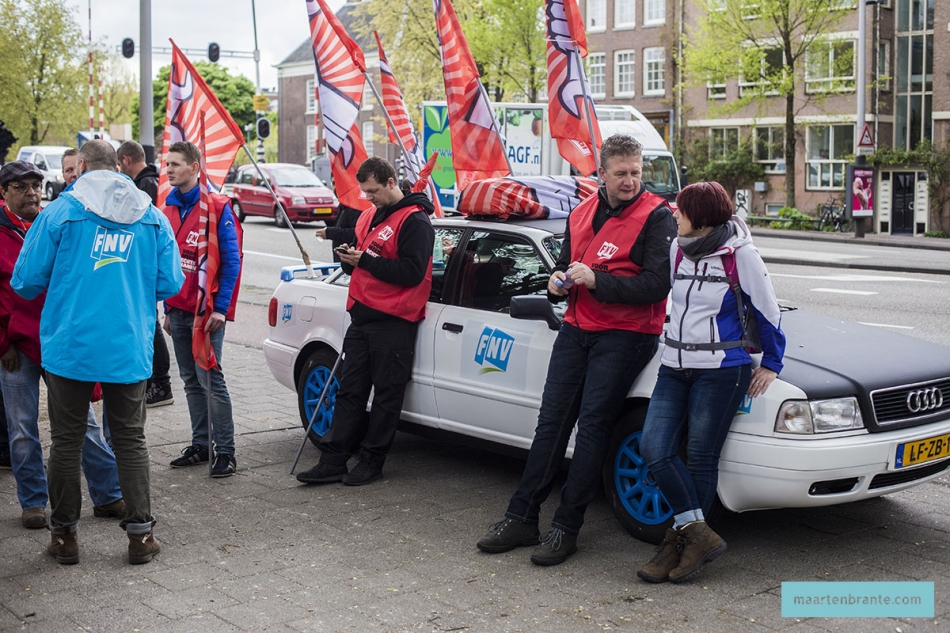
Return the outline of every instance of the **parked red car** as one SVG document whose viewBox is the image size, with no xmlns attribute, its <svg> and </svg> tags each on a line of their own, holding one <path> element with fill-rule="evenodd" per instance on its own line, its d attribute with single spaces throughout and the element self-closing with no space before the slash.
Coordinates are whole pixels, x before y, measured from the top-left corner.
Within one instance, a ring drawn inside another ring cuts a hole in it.
<svg viewBox="0 0 950 633">
<path fill-rule="evenodd" d="M 280 202 L 292 222 L 325 221 L 329 226 L 336 222 L 338 211 L 338 201 L 331 190 L 313 173 L 305 167 L 293 164 L 272 163 L 260 165 Z M 232 208 L 242 222 L 246 216 L 258 216 L 273 217 L 278 228 L 286 226 L 283 215 L 277 212 L 277 205 L 253 164 L 239 167 L 232 191 Z"/>
</svg>

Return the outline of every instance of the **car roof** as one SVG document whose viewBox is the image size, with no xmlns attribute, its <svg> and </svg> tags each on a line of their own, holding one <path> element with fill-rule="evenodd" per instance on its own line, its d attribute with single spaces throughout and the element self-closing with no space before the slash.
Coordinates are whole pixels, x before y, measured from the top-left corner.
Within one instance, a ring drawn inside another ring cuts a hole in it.
<svg viewBox="0 0 950 633">
<path fill-rule="evenodd" d="M 437 227 L 454 228 L 469 228 L 492 231 L 506 230 L 523 233 L 533 233 L 540 239 L 553 235 L 562 235 L 565 230 L 566 218 L 548 219 L 535 219 L 527 220 L 512 218 L 505 220 L 494 220 L 487 216 L 472 218 L 468 216 L 454 215 L 443 218 L 433 218 L 433 225 Z"/>
<path fill-rule="evenodd" d="M 260 167 L 265 170 L 276 169 L 295 168 L 310 171 L 306 166 L 288 163 L 259 163 Z M 241 171 L 249 169 L 255 169 L 254 165 L 248 164 L 250 165 L 243 165 L 238 169 Z"/>
</svg>

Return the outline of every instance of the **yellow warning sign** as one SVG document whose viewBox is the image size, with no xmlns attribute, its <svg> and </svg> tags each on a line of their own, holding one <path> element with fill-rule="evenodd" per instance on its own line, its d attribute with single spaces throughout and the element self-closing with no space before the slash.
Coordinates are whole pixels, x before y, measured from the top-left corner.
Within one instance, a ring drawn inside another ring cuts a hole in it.
<svg viewBox="0 0 950 633">
<path fill-rule="evenodd" d="M 267 111 L 269 107 L 270 101 L 267 96 L 261 95 L 255 95 L 253 98 L 253 106 L 255 111 Z"/>
</svg>

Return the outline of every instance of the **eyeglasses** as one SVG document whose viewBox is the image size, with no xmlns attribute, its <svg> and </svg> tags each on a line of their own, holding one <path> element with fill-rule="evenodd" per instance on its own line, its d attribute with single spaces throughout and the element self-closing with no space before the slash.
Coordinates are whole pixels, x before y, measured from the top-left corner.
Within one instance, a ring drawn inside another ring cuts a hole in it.
<svg viewBox="0 0 950 633">
<path fill-rule="evenodd" d="M 37 182 L 32 184 L 30 183 L 12 183 L 10 186 L 13 190 L 21 194 L 25 194 L 30 192 L 31 190 L 38 193 L 42 193 L 42 182 Z"/>
</svg>

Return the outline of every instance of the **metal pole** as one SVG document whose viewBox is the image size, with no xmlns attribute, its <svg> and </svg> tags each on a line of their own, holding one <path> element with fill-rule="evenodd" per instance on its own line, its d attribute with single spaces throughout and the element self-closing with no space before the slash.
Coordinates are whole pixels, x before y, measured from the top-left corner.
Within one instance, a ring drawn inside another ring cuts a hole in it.
<svg viewBox="0 0 950 633">
<path fill-rule="evenodd" d="M 486 90 L 483 83 L 482 84 L 479 77 L 479 89 L 489 109 L 492 116 L 492 125 L 501 140 L 503 149 L 503 153 L 510 175 L 513 175 L 513 171 L 508 157 L 505 139 L 497 125 L 499 125 L 498 118 L 493 109 Z"/>
<path fill-rule="evenodd" d="M 211 382 L 211 373 L 216 370 L 212 368 L 206 371 L 206 382 L 205 386 L 206 392 L 207 419 L 208 431 L 208 450 L 209 458 L 208 473 L 210 477 L 213 470 L 213 450 L 214 452 L 212 425 L 212 405 Z"/>
<path fill-rule="evenodd" d="M 155 162 L 153 98 L 152 75 L 152 44 L 151 21 L 151 0 L 140 0 L 140 104 L 140 117 L 139 140 L 145 151 L 147 163 Z"/>
<path fill-rule="evenodd" d="M 317 399 L 313 414 L 311 416 L 303 438 L 291 468 L 289 474 L 293 475 L 295 469 L 298 463 L 311 431 L 317 414 L 319 412 L 325 396 L 332 381 L 337 369 L 346 353 L 341 353 L 336 360 L 318 399 Z"/>
<path fill-rule="evenodd" d="M 255 0 L 251 0 L 252 8 L 252 17 L 254 36 L 254 49 L 253 53 L 254 57 L 256 73 L 256 87 L 258 96 L 262 94 L 261 87 L 259 63 L 260 63 L 260 53 L 258 47 L 258 41 L 256 19 L 256 5 Z M 263 141 L 258 137 L 257 152 L 257 157 L 259 161 L 264 162 L 264 158 L 265 154 Z"/>
<path fill-rule="evenodd" d="M 301 253 L 304 263 L 309 269 L 311 278 L 316 278 L 316 272 L 311 263 L 308 254 L 302 245 L 289 217 L 272 188 L 267 178 L 252 155 L 246 144 L 242 146 L 250 161 L 255 167 L 262 181 L 272 196 L 276 204 L 276 207 L 283 216 L 286 223 L 292 234 Z"/>
<path fill-rule="evenodd" d="M 582 88 L 582 92 L 587 116 L 588 128 L 590 136 L 591 149 L 593 153 L 595 161 L 595 173 L 599 173 L 600 163 L 598 151 L 595 138 L 593 123 L 593 107 L 588 92 L 588 84 L 581 60 L 579 48 L 575 42 L 574 44 L 575 58 L 577 62 L 578 70 Z"/>
<path fill-rule="evenodd" d="M 411 170 L 417 180 L 419 175 L 412 163 L 408 152 L 394 125 L 392 120 L 384 104 L 381 96 L 374 84 L 369 73 L 364 71 L 364 76 L 382 110 L 388 125 L 396 138 L 403 155 L 407 168 Z"/>
<path fill-rule="evenodd" d="M 857 78 L 857 123 L 855 137 L 855 149 L 857 154 L 858 146 L 866 121 L 866 45 L 866 0 L 858 0 L 859 21 L 858 25 Z M 865 218 L 860 218 L 852 218 L 855 232 L 855 238 L 865 238 Z M 855 163 L 860 166 L 866 165 L 866 159 L 864 155 L 857 155 Z M 846 204 L 852 203 L 846 200 Z"/>
</svg>

